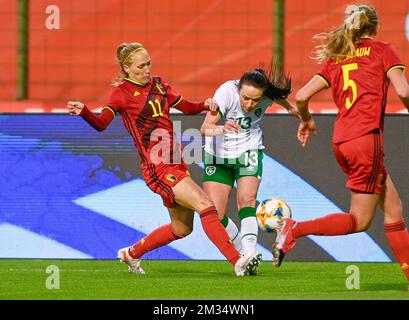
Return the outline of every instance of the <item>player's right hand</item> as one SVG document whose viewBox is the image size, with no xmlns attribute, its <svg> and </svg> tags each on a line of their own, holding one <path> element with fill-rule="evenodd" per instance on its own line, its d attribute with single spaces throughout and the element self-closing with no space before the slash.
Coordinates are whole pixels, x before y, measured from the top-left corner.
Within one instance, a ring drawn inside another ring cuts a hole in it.
<svg viewBox="0 0 409 320">
<path fill-rule="evenodd" d="M 219 108 L 217 103 L 215 99 L 211 98 L 209 98 L 205 100 L 204 104 L 207 109 L 214 113 L 215 112 L 217 112 L 218 108 Z"/>
<path fill-rule="evenodd" d="M 83 103 L 76 101 L 68 101 L 67 106 L 68 110 L 70 115 L 78 115 L 80 114 L 82 110 L 85 106 Z"/>
<path fill-rule="evenodd" d="M 317 136 L 315 120 L 311 119 L 307 121 L 301 121 L 298 128 L 297 135 L 298 140 L 300 141 L 302 146 L 305 147 L 309 138 L 311 134 L 316 135 Z"/>
<path fill-rule="evenodd" d="M 237 124 L 234 120 L 230 119 L 228 119 L 225 123 L 223 127 L 223 133 L 234 132 L 239 132 L 241 128 L 239 124 Z"/>
</svg>

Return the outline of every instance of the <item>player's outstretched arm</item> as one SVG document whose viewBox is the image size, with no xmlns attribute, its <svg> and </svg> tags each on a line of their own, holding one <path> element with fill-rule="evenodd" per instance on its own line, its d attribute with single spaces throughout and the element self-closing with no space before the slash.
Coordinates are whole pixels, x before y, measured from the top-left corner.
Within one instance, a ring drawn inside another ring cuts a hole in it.
<svg viewBox="0 0 409 320">
<path fill-rule="evenodd" d="M 394 88 L 400 99 L 405 106 L 408 110 L 409 112 L 409 85 L 406 78 L 404 74 L 400 68 L 399 68 L 392 70 L 389 75 L 389 78 Z"/>
<path fill-rule="evenodd" d="M 92 126 L 92 127 L 98 131 L 103 131 L 110 123 L 115 117 L 115 113 L 109 108 L 104 108 L 101 114 L 97 115 L 90 111 L 83 103 L 76 101 L 70 101 L 66 104 L 70 115 L 80 116 Z"/>
<path fill-rule="evenodd" d="M 241 128 L 235 121 L 230 119 L 226 121 L 227 122 L 223 125 L 217 125 L 217 122 L 221 119 L 221 115 L 217 112 L 215 111 L 208 112 L 202 125 L 200 131 L 203 136 L 214 136 L 221 135 L 227 132 L 238 132 Z"/>
<path fill-rule="evenodd" d="M 189 115 L 193 115 L 209 110 L 213 112 L 218 110 L 218 106 L 216 102 L 213 98 L 209 98 L 204 101 L 200 102 L 191 102 L 182 98 L 179 103 L 175 104 L 173 107 L 181 111 L 185 114 Z"/>
<path fill-rule="evenodd" d="M 289 114 L 294 116 L 300 119 L 301 119 L 297 107 L 290 103 L 287 99 L 282 99 L 284 100 L 277 100 L 276 102 L 287 110 Z"/>
<path fill-rule="evenodd" d="M 299 113 L 301 120 L 297 133 L 297 137 L 303 147 L 306 145 L 308 140 L 311 135 L 316 135 L 316 127 L 315 122 L 312 118 L 311 114 L 308 107 L 310 99 L 316 94 L 326 88 L 327 88 L 327 84 L 323 82 L 321 78 L 314 76 L 309 82 L 296 93 L 296 102 Z"/>
</svg>

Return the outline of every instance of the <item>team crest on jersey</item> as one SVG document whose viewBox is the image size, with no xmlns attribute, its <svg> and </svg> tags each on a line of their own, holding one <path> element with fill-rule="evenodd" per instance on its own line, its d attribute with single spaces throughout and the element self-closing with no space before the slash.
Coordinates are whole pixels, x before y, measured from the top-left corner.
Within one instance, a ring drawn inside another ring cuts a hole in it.
<svg viewBox="0 0 409 320">
<path fill-rule="evenodd" d="M 260 117 L 262 112 L 262 109 L 261 108 L 257 108 L 254 112 L 257 117 Z"/>
<path fill-rule="evenodd" d="M 216 167 L 214 166 L 210 166 L 206 167 L 206 174 L 210 176 L 214 174 L 216 171 Z"/>
<path fill-rule="evenodd" d="M 161 94 L 164 95 L 165 95 L 165 91 L 164 88 L 161 83 L 156 83 L 156 87 Z"/>
<path fill-rule="evenodd" d="M 173 175 L 171 174 L 167 174 L 165 177 L 169 182 L 173 183 L 178 179 Z"/>
<path fill-rule="evenodd" d="M 136 96 L 140 95 L 140 92 L 139 92 L 136 90 L 135 89 L 134 96 Z"/>
</svg>

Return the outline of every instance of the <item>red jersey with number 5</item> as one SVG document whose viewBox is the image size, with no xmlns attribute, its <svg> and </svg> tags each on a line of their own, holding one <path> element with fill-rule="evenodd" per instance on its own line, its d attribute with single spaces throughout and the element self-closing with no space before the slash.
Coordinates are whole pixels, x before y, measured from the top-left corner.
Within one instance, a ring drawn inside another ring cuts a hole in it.
<svg viewBox="0 0 409 320">
<path fill-rule="evenodd" d="M 322 69 L 317 75 L 324 81 L 327 86 L 332 88 L 332 93 L 333 99 L 338 108 L 338 112 L 334 127 L 333 142 L 338 143 L 350 140 L 363 135 L 376 129 L 383 129 L 383 122 L 389 84 L 390 82 L 388 77 L 390 72 L 397 68 L 405 69 L 393 47 L 388 43 L 373 40 L 369 38 L 366 38 L 357 46 L 355 55 L 343 61 L 337 62 L 331 59 L 326 62 Z"/>
<path fill-rule="evenodd" d="M 126 79 L 112 91 L 106 104 L 108 108 L 112 109 L 114 113 L 120 113 L 125 127 L 133 138 L 141 159 L 141 164 L 143 168 L 152 163 L 158 165 L 164 163 L 182 163 L 180 148 L 174 137 L 173 128 L 173 124 L 169 116 L 169 109 L 176 106 L 183 98 L 169 85 L 162 81 L 160 77 L 152 77 L 151 81 L 145 86 L 139 84 L 129 79 Z"/>
</svg>

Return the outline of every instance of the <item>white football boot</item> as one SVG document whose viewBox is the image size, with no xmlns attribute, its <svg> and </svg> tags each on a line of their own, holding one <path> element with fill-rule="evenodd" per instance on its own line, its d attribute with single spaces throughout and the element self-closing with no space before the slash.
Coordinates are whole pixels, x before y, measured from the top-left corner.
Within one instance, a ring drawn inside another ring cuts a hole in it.
<svg viewBox="0 0 409 320">
<path fill-rule="evenodd" d="M 126 263 L 128 266 L 128 271 L 137 274 L 145 274 L 144 270 L 140 267 L 141 259 L 137 259 L 133 258 L 129 255 L 129 247 L 126 247 L 119 250 L 118 251 L 118 257 L 120 261 Z"/>
<path fill-rule="evenodd" d="M 257 268 L 261 261 L 261 254 L 252 254 L 254 255 L 242 256 L 241 256 L 239 260 L 237 262 L 234 267 L 236 275 L 238 276 L 242 276 L 253 275 L 257 274 Z"/>
</svg>

